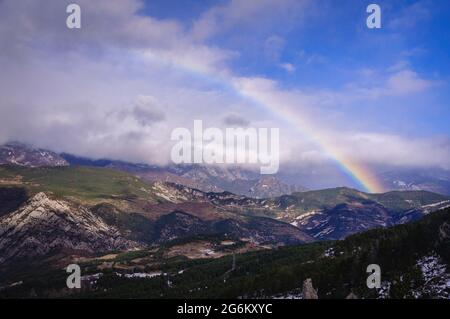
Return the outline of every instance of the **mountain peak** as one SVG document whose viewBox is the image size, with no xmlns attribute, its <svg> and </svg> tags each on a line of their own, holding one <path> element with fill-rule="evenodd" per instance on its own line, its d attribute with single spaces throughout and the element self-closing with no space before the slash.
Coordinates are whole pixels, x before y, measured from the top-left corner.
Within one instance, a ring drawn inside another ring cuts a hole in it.
<svg viewBox="0 0 450 319">
<path fill-rule="evenodd" d="M 45 149 L 35 148 L 31 145 L 17 142 L 10 142 L 1 146 L 0 147 L 0 164 L 12 164 L 29 167 L 56 166 L 67 166 L 70 164 L 58 154 L 54 152 Z"/>
</svg>

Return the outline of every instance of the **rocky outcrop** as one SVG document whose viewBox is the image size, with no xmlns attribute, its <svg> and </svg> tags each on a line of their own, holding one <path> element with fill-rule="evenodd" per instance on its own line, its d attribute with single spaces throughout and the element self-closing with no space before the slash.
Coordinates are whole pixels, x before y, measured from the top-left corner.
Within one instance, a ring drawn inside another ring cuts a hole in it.
<svg viewBox="0 0 450 319">
<path fill-rule="evenodd" d="M 450 224 L 449 224 L 445 222 L 440 226 L 439 231 L 439 240 L 441 241 L 445 241 L 450 240 Z"/>
<path fill-rule="evenodd" d="M 139 247 L 139 244 L 123 237 L 116 227 L 107 224 L 101 219 L 93 214 L 86 208 L 72 204 L 66 201 L 50 199 L 45 193 L 38 193 L 19 209 L 0 218 L 0 264 L 16 259 L 42 256 L 54 251 L 68 250 L 81 252 L 87 254 L 93 254 L 115 250 L 124 250 Z"/>
<path fill-rule="evenodd" d="M 302 293 L 303 299 L 318 299 L 318 295 L 317 290 L 314 289 L 311 278 L 307 278 L 303 283 L 303 288 Z"/>
<path fill-rule="evenodd" d="M 352 292 L 351 291 L 349 295 L 347 295 L 346 299 L 359 299 L 357 295 L 356 295 Z"/>
</svg>

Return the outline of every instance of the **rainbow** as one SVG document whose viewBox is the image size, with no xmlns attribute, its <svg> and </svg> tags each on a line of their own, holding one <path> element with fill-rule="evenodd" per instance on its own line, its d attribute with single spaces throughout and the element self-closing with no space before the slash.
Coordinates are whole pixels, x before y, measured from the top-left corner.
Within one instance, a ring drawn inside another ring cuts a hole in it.
<svg viewBox="0 0 450 319">
<path fill-rule="evenodd" d="M 279 100 L 266 90 L 262 91 L 256 89 L 250 85 L 246 85 L 245 81 L 237 81 L 234 86 L 240 94 L 249 98 L 274 114 L 287 123 L 303 135 L 307 137 L 318 145 L 324 153 L 338 165 L 342 171 L 364 190 L 371 193 L 380 193 L 384 191 L 384 188 L 376 176 L 372 173 L 368 167 L 354 160 L 342 152 L 335 144 L 333 139 L 328 135 L 321 133 L 321 131 L 312 126 L 313 121 L 304 113 L 300 114 L 292 104 L 288 101 Z"/>
<path fill-rule="evenodd" d="M 314 142 L 329 158 L 333 160 L 340 169 L 357 185 L 366 192 L 373 193 L 380 193 L 384 191 L 384 187 L 378 179 L 367 166 L 354 160 L 342 152 L 335 144 L 331 137 L 322 133 L 311 125 L 315 122 L 304 114 L 300 114 L 299 110 L 294 105 L 290 105 L 289 101 L 277 99 L 268 92 L 270 90 L 262 91 L 257 89 L 248 84 L 249 79 L 234 77 L 227 73 L 217 72 L 196 61 L 179 59 L 169 59 L 147 51 L 146 58 L 167 64 L 172 67 L 176 67 L 207 80 L 222 84 L 223 86 L 231 89 L 238 95 L 249 99 L 261 107 L 267 110 L 294 129 Z"/>
</svg>

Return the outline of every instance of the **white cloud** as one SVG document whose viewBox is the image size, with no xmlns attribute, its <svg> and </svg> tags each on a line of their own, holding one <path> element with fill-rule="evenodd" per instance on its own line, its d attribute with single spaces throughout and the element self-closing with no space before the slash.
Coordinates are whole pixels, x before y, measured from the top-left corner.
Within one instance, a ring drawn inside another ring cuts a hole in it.
<svg viewBox="0 0 450 319">
<path fill-rule="evenodd" d="M 109 157 L 127 160 L 162 163 L 167 162 L 170 154 L 169 136 L 172 129 L 179 126 L 190 127 L 193 120 L 200 118 L 210 125 L 245 124 L 282 128 L 282 160 L 288 163 L 327 161 L 327 155 L 313 142 L 269 113 L 260 111 L 261 104 L 271 106 L 301 119 L 301 123 L 318 134 L 328 135 L 348 156 L 375 163 L 388 162 L 416 165 L 428 163 L 443 164 L 449 159 L 448 142 L 431 138 L 417 140 L 398 136 L 364 132 L 335 134 L 323 131 L 325 127 L 339 131 L 338 127 L 328 119 L 329 106 L 385 97 L 419 93 L 429 88 L 433 82 L 423 78 L 406 65 L 384 72 L 365 72 L 365 76 L 372 79 L 369 84 L 353 83 L 341 90 L 319 89 L 281 89 L 276 81 L 264 78 L 244 78 L 236 75 L 227 65 L 235 53 L 206 44 L 200 40 L 234 28 L 258 28 L 260 24 L 271 25 L 270 16 L 303 6 L 309 1 L 232 1 L 206 12 L 195 24 L 193 30 L 185 30 L 177 21 L 155 19 L 137 14 L 143 3 L 137 0 L 109 1 L 77 1 L 82 7 L 82 30 L 72 32 L 65 27 L 65 8 L 62 1 L 46 1 L 45 10 L 41 10 L 42 2 L 24 1 L 0 1 L 0 54 L 2 98 L 0 102 L 0 135 L 4 141 L 8 139 L 20 140 L 63 151 L 96 157 Z M 287 72 L 294 72 L 295 65 L 279 62 L 284 45 L 282 38 L 269 37 L 272 51 L 269 55 Z M 305 63 L 321 62 L 313 54 L 305 57 Z M 237 88 L 237 94 L 229 88 Z"/>
<path fill-rule="evenodd" d="M 387 89 L 387 94 L 402 95 L 411 93 L 415 93 L 423 91 L 433 85 L 433 82 L 428 80 L 422 79 L 416 72 L 409 70 L 402 70 L 390 76 L 387 82 L 386 91 Z"/>
<path fill-rule="evenodd" d="M 403 95 L 420 92 L 428 88 L 433 83 L 422 79 L 415 73 L 408 70 L 402 70 L 389 76 L 375 89 L 369 89 L 353 86 L 343 91 L 315 90 L 304 91 L 292 89 L 281 89 L 274 80 L 262 78 L 245 78 L 235 79 L 237 85 L 245 94 L 270 107 L 275 113 L 291 123 L 292 130 L 287 137 L 289 146 L 286 145 L 280 149 L 290 148 L 283 153 L 283 161 L 293 163 L 301 161 L 308 161 L 313 159 L 319 162 L 335 157 L 340 158 L 350 158 L 356 161 L 378 165 L 382 164 L 412 166 L 450 166 L 450 142 L 449 138 L 435 137 L 419 138 L 394 134 L 378 133 L 368 128 L 366 132 L 353 130 L 340 122 L 336 122 L 334 118 L 328 114 L 333 112 L 332 107 L 338 103 L 343 104 L 358 101 L 363 101 L 369 97 L 379 99 L 384 96 Z M 319 143 L 304 143 L 310 139 Z M 291 139 L 291 135 L 298 138 Z"/>
<path fill-rule="evenodd" d="M 397 31 L 406 29 L 410 29 L 418 25 L 418 24 L 431 17 L 431 12 L 432 8 L 430 8 L 431 3 L 427 0 L 421 0 L 413 3 L 407 6 L 393 19 L 389 21 L 388 27 Z"/>
<path fill-rule="evenodd" d="M 308 53 L 304 50 L 301 50 L 298 54 L 298 56 L 303 63 L 307 65 L 313 64 L 322 64 L 327 63 L 327 58 L 320 54 L 316 53 Z"/>
<path fill-rule="evenodd" d="M 418 73 L 411 69 L 410 64 L 407 60 L 402 60 L 384 70 L 365 69 L 357 71 L 362 77 L 362 81 L 349 83 L 339 92 L 335 92 L 334 98 L 343 102 L 358 100 L 371 99 L 375 100 L 387 97 L 406 96 L 412 94 L 419 94 L 437 85 L 437 81 L 423 78 Z"/>
<path fill-rule="evenodd" d="M 284 63 L 280 64 L 281 69 L 282 68 L 289 73 L 291 73 L 295 72 L 296 68 L 293 64 L 289 63 Z"/>
<path fill-rule="evenodd" d="M 230 0 L 224 4 L 218 5 L 213 7 L 204 13 L 194 24 L 192 28 L 192 34 L 195 39 L 200 40 L 204 40 L 216 35 L 230 32 L 232 30 L 238 30 L 242 32 L 248 31 L 253 32 L 261 32 L 262 30 L 285 29 L 294 21 L 297 22 L 304 15 L 304 11 L 311 5 L 312 1 L 308 0 L 266 0 L 252 1 Z"/>
<path fill-rule="evenodd" d="M 364 162 L 375 164 L 386 164 L 402 166 L 439 166 L 449 168 L 450 150 L 450 139 L 447 137 L 435 137 L 421 138 L 388 134 L 360 132 L 349 132 L 345 134 L 340 134 L 336 138 L 336 142 L 341 150 L 350 156 Z"/>
</svg>

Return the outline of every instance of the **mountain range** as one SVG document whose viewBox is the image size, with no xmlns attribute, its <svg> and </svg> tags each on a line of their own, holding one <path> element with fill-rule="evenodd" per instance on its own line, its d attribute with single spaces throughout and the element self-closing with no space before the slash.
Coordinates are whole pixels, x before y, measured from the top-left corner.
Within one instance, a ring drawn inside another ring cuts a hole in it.
<svg viewBox="0 0 450 319">
<path fill-rule="evenodd" d="M 251 243 L 244 240 L 227 238 L 219 236 L 197 236 L 188 240 L 173 240 L 164 245 L 142 248 L 134 247 L 132 243 L 119 237 L 116 242 L 106 241 L 101 237 L 94 237 L 107 245 L 125 245 L 134 249 L 124 251 L 114 250 L 100 254 L 79 256 L 76 251 L 48 255 L 38 262 L 36 258 L 31 261 L 16 261 L 13 268 L 3 267 L 0 273 L 0 297 L 7 298 L 50 298 L 59 297 L 104 298 L 271 298 L 293 299 L 305 298 L 305 281 L 309 283 L 320 299 L 337 298 L 373 298 L 377 299 L 394 298 L 450 298 L 450 209 L 446 208 L 428 215 L 416 222 L 366 231 L 337 241 L 322 241 L 300 245 L 292 245 L 275 249 L 249 249 Z M 68 263 L 78 263 L 82 270 L 82 290 L 72 291 L 65 286 L 66 273 L 65 268 Z M 377 264 L 382 268 L 381 287 L 377 289 L 369 289 L 366 285 L 366 267 L 371 264 Z M 35 205 L 37 201 L 44 205 L 50 200 L 39 194 L 28 205 Z M 117 234 L 117 229 L 102 225 L 104 235 L 110 232 Z M 169 220 L 181 213 L 166 215 Z M 88 213 L 84 218 L 90 219 L 95 218 Z M 81 227 L 83 232 L 89 231 L 87 227 Z M 83 243 L 88 248 L 93 244 Z"/>
<path fill-rule="evenodd" d="M 450 172 L 449 170 L 434 168 L 427 168 L 423 169 L 400 169 L 393 171 L 389 170 L 383 173 L 379 176 L 386 188 L 392 190 L 426 190 L 447 195 L 450 195 Z"/>
<path fill-rule="evenodd" d="M 287 184 L 275 176 L 262 176 L 257 172 L 250 170 L 237 167 L 215 166 L 206 166 L 195 164 L 186 164 L 163 166 L 159 166 L 143 164 L 137 164 L 120 161 L 104 160 L 92 160 L 64 153 L 60 156 L 71 165 L 77 165 L 108 168 L 120 170 L 134 174 L 149 182 L 160 181 L 170 182 L 198 189 L 207 192 L 219 192 L 226 191 L 250 197 L 259 198 L 273 197 L 300 191 L 308 190 L 305 187 L 293 184 Z"/>
<path fill-rule="evenodd" d="M 17 142 L 13 142 L 0 146 L 0 164 L 13 164 L 32 167 L 49 166 L 86 166 L 112 168 L 132 173 L 148 181 L 166 181 L 199 189 L 206 192 L 216 192 L 227 191 L 237 194 L 255 198 L 269 198 L 308 190 L 300 181 L 306 184 L 315 185 L 312 180 L 318 178 L 304 172 L 296 175 L 292 170 L 282 171 L 273 175 L 262 176 L 256 171 L 235 166 L 209 166 L 196 164 L 168 165 L 164 166 L 135 163 L 106 159 L 95 160 L 66 153 L 57 153 L 49 150 L 36 148 L 30 145 Z M 387 190 L 423 190 L 450 196 L 450 170 L 435 168 L 411 168 L 409 169 L 382 169 L 377 177 Z"/>
<path fill-rule="evenodd" d="M 326 267 L 316 254 L 326 248 L 329 255 L 336 256 L 340 244 L 350 246 L 353 252 L 360 248 L 350 239 L 359 234 L 377 234 L 376 247 L 384 240 L 382 228 L 390 228 L 388 234 L 402 233 L 402 225 L 415 225 L 423 220 L 433 220 L 433 215 L 447 217 L 450 198 L 444 195 L 421 190 L 407 191 L 393 191 L 381 194 L 371 194 L 344 187 L 312 191 L 290 192 L 282 195 L 259 198 L 217 189 L 213 191 L 197 188 L 198 181 L 208 181 L 204 185 L 225 185 L 227 181 L 255 181 L 251 172 L 244 170 L 181 166 L 166 168 L 105 160 L 95 161 L 31 148 L 18 144 L 7 144 L 0 153 L 4 154 L 0 168 L 0 296 L 8 296 L 17 292 L 28 294 L 40 289 L 39 296 L 48 296 L 49 291 L 58 291 L 57 297 L 68 293 L 62 288 L 51 287 L 63 275 L 57 271 L 72 263 L 81 263 L 89 276 L 84 278 L 91 288 L 88 293 L 95 293 L 95 283 L 102 276 L 114 282 L 136 277 L 148 279 L 187 269 L 192 269 L 208 260 L 214 265 L 226 263 L 230 255 L 239 254 L 253 263 L 255 256 L 267 256 L 270 266 L 276 268 L 278 257 L 284 259 L 291 246 L 298 255 L 300 264 L 287 262 L 283 267 L 293 270 L 305 262 L 305 258 L 312 258 L 322 272 Z M 45 284 L 37 284 L 32 278 L 38 270 L 54 278 Z M 442 253 L 427 248 L 427 254 L 420 257 L 442 262 Z M 254 290 L 249 296 L 274 296 L 282 292 L 267 284 L 268 291 L 261 295 Z M 297 293 L 297 288 L 287 285 L 292 291 L 285 290 L 283 296 Z M 264 190 L 269 181 L 256 181 Z M 446 236 L 446 224 L 441 224 L 439 230 Z M 181 286 L 186 287 L 194 283 L 183 280 Z M 313 282 L 322 287 L 323 281 L 313 278 Z M 270 182 L 279 185 L 280 190 L 284 187 L 274 178 Z M 154 288 L 155 280 L 144 281 Z M 335 291 L 330 291 L 330 296 L 342 296 Z M 228 296 L 230 292 L 220 291 L 220 295 Z M 252 274 L 260 271 L 251 267 Z M 113 288 L 121 293 L 127 290 Z M 196 285 L 204 279 L 197 278 Z M 181 183 L 185 179 L 192 184 Z"/>
</svg>

